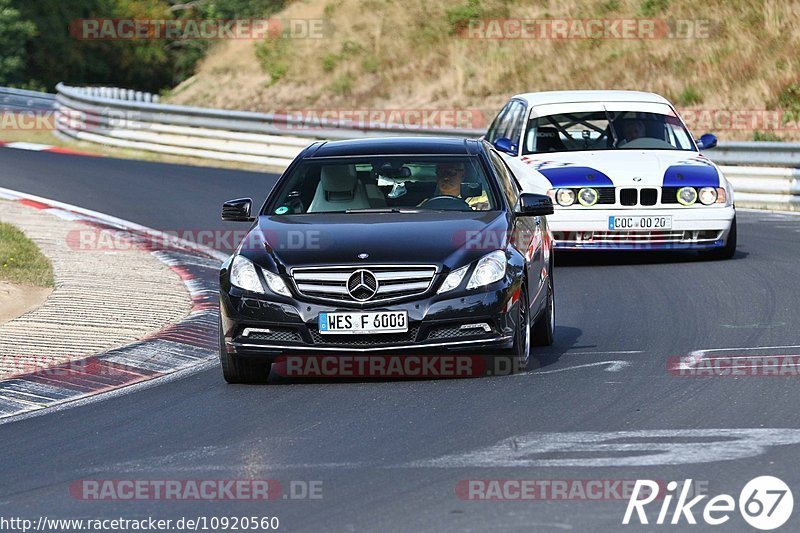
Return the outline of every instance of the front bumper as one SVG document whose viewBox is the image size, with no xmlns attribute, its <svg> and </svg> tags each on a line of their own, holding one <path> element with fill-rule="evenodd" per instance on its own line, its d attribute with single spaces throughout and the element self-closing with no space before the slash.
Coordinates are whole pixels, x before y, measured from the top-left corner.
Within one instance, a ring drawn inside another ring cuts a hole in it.
<svg viewBox="0 0 800 533">
<path fill-rule="evenodd" d="M 547 218 L 553 234 L 556 248 L 571 250 L 700 250 L 718 248 L 725 245 L 735 214 L 735 209 L 731 206 L 697 206 L 678 208 L 628 208 L 622 207 L 607 209 L 585 208 L 556 208 L 554 214 Z M 670 216 L 672 220 L 671 228 L 667 230 L 613 230 L 609 228 L 609 220 L 611 216 L 622 217 Z"/>
<path fill-rule="evenodd" d="M 514 325 L 509 317 L 517 315 L 508 312 L 516 305 L 515 294 L 517 283 L 488 291 L 469 294 L 459 293 L 450 298 L 433 295 L 383 306 L 364 308 L 365 311 L 395 311 L 404 310 L 408 313 L 409 329 L 407 333 L 390 333 L 366 335 L 342 335 L 320 334 L 318 328 L 318 317 L 321 312 L 357 311 L 362 309 L 328 303 L 282 299 L 269 295 L 247 294 L 235 287 L 220 292 L 220 309 L 224 348 L 233 355 L 261 357 L 272 360 L 283 354 L 310 354 L 318 352 L 339 354 L 407 350 L 446 353 L 457 351 L 500 350 L 512 346 Z M 489 331 L 477 327 L 462 329 L 463 325 L 487 324 Z M 256 330 L 269 330 L 268 334 Z"/>
</svg>

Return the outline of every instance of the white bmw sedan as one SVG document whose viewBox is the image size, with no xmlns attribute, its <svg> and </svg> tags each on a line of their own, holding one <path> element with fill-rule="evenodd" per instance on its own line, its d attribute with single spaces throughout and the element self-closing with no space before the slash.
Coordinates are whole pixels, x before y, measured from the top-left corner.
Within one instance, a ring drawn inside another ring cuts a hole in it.
<svg viewBox="0 0 800 533">
<path fill-rule="evenodd" d="M 731 258 L 736 251 L 736 220 L 732 187 L 718 167 L 700 152 L 717 145 L 717 138 L 707 133 L 695 141 L 670 101 L 656 94 L 632 91 L 555 91 L 522 94 L 512 98 L 496 116 L 485 136 L 501 153 L 526 190 L 550 195 L 556 205 L 555 213 L 549 219 L 557 248 L 576 250 L 697 250 L 716 258 Z"/>
</svg>

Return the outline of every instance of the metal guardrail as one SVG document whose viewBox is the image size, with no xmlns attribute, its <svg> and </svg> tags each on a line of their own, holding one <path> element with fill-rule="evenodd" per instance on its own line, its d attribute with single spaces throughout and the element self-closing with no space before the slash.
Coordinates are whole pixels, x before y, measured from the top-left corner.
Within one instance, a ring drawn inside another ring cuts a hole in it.
<svg viewBox="0 0 800 533">
<path fill-rule="evenodd" d="M 26 110 L 49 110 L 54 108 L 55 102 L 55 95 L 47 93 L 18 89 L 0 87 L 0 109 L 5 110 L 19 111 Z"/>
<path fill-rule="evenodd" d="M 310 124 L 295 116 L 161 104 L 157 95 L 117 88 L 102 87 L 86 88 L 58 84 L 56 95 L 0 88 L 0 101 L 35 109 L 56 108 L 56 128 L 62 134 L 85 141 L 120 147 L 201 158 L 250 163 L 283 169 L 308 143 L 318 139 L 332 140 L 392 135 L 446 135 L 464 137 L 480 137 L 484 129 L 437 129 L 380 124 L 369 127 L 345 121 L 336 122 L 322 120 Z M 718 147 L 706 154 L 721 167 L 735 187 L 737 205 L 777 208 L 800 207 L 800 143 L 762 142 L 721 142 Z"/>
</svg>

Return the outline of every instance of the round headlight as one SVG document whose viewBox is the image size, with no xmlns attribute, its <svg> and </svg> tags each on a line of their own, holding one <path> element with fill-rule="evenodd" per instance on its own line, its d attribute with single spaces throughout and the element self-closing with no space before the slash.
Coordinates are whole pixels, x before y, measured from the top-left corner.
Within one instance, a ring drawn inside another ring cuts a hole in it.
<svg viewBox="0 0 800 533">
<path fill-rule="evenodd" d="M 576 196 L 574 191 L 570 189 L 558 189 L 556 192 L 556 200 L 559 205 L 564 206 L 569 206 L 575 204 Z"/>
<path fill-rule="evenodd" d="M 698 195 L 696 189 L 692 187 L 681 187 L 677 192 L 677 199 L 679 203 L 685 206 L 689 206 L 695 204 L 698 198 Z"/>
<path fill-rule="evenodd" d="M 704 205 L 710 205 L 716 202 L 718 197 L 716 188 L 710 187 L 705 187 L 700 189 L 699 194 L 699 201 Z"/>
<path fill-rule="evenodd" d="M 581 188 L 578 193 L 578 200 L 581 205 L 585 207 L 589 207 L 595 205 L 599 199 L 599 195 L 597 190 L 592 188 Z"/>
</svg>

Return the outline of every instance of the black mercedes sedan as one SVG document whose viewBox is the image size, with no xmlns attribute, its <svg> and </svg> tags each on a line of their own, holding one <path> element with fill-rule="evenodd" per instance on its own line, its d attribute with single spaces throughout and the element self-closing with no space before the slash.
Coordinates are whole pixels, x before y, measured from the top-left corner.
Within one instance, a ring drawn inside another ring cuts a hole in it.
<svg viewBox="0 0 800 533">
<path fill-rule="evenodd" d="M 302 151 L 284 172 L 256 216 L 251 216 L 252 200 L 243 198 L 224 203 L 222 220 L 252 223 L 250 230 L 233 255 L 222 265 L 220 277 L 220 356 L 224 379 L 231 383 L 266 382 L 271 366 L 286 357 L 299 358 L 324 355 L 328 362 L 351 356 L 408 358 L 418 354 L 478 354 L 490 360 L 500 357 L 513 361 L 513 370 L 529 368 L 531 345 L 551 345 L 554 331 L 553 242 L 545 216 L 554 211 L 549 197 L 523 192 L 519 182 L 492 146 L 481 139 L 417 138 L 386 138 L 314 143 Z"/>
</svg>

